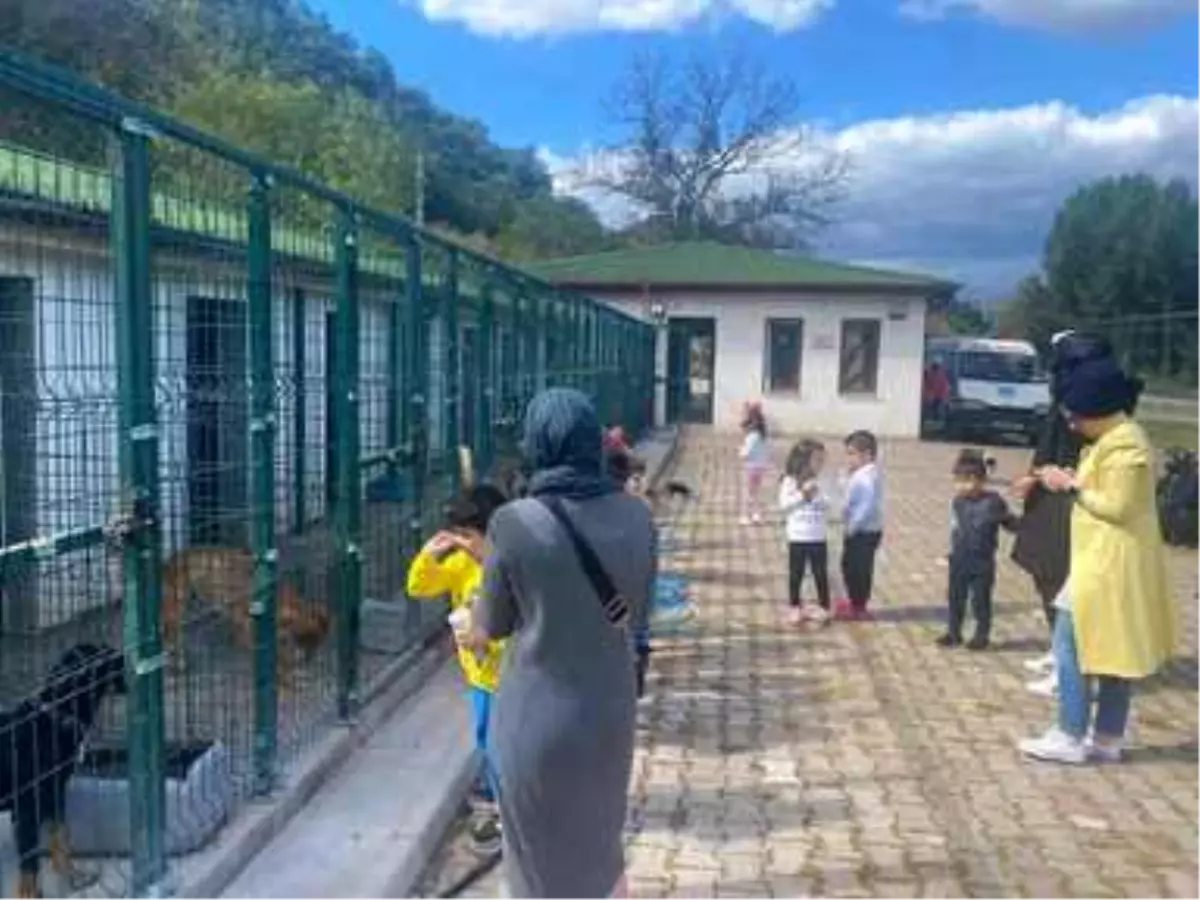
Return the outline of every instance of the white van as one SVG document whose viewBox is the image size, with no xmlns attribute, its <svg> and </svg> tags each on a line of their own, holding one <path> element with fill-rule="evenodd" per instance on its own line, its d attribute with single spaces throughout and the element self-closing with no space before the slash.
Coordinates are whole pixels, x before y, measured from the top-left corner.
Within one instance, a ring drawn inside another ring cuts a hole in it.
<svg viewBox="0 0 1200 900">
<path fill-rule="evenodd" d="M 1050 404 L 1049 380 L 1031 343 L 1024 341 L 971 338 L 934 338 L 927 341 L 925 362 L 927 377 L 935 365 L 941 368 L 949 381 L 949 396 L 945 402 L 923 404 L 923 427 L 929 432 L 939 432 L 952 439 L 980 436 L 1020 435 L 1031 443 L 1036 442 L 1046 418 Z"/>
</svg>

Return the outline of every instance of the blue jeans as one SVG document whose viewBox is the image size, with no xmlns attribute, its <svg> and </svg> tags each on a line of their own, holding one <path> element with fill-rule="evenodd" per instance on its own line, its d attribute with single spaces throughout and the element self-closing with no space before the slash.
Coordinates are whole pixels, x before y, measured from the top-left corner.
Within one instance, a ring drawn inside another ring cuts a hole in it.
<svg viewBox="0 0 1200 900">
<path fill-rule="evenodd" d="M 1080 669 L 1075 638 L 1073 618 L 1069 611 L 1060 609 L 1056 616 L 1053 646 L 1059 693 L 1059 729 L 1077 739 L 1085 738 L 1091 721 L 1092 687 L 1089 678 Z M 1132 681 L 1112 676 L 1097 676 L 1095 733 L 1102 738 L 1118 739 L 1124 736 L 1130 712 Z"/>
<path fill-rule="evenodd" d="M 470 697 L 472 702 L 476 745 L 481 761 L 481 776 L 483 792 L 488 800 L 497 800 L 499 793 L 497 776 L 488 745 L 488 736 L 493 693 L 477 687 L 470 687 Z"/>
</svg>

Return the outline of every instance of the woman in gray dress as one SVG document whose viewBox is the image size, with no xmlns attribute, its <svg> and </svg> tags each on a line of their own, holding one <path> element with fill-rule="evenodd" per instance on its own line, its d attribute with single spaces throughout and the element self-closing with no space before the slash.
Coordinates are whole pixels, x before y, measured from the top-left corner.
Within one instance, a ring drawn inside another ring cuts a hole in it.
<svg viewBox="0 0 1200 900">
<path fill-rule="evenodd" d="M 476 639 L 511 637 L 493 715 L 492 742 L 498 774 L 506 880 L 512 897 L 603 897 L 620 894 L 625 889 L 623 839 L 636 724 L 635 669 L 630 634 L 645 621 L 655 569 L 653 521 L 645 504 L 622 491 L 604 474 L 601 427 L 592 404 L 577 390 L 553 389 L 536 396 L 526 411 L 524 452 L 533 469 L 529 497 L 506 505 L 494 515 L 489 528 L 490 553 L 473 617 Z M 556 504 L 595 555 L 613 586 L 629 604 L 629 618 L 613 625 L 567 529 L 550 508 Z"/>
</svg>

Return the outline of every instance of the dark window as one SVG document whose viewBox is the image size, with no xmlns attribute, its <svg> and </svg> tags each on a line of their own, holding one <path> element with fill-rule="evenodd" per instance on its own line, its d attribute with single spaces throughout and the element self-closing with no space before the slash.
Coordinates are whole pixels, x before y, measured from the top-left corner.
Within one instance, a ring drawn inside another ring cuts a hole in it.
<svg viewBox="0 0 1200 900">
<path fill-rule="evenodd" d="M 803 321 L 798 319 L 771 319 L 767 321 L 766 338 L 766 392 L 788 392 L 795 393 L 800 391 L 803 341 Z"/>
<path fill-rule="evenodd" d="M 881 332 L 881 322 L 877 319 L 849 319 L 842 322 L 839 373 L 839 391 L 844 394 L 875 394 L 877 390 Z"/>
</svg>

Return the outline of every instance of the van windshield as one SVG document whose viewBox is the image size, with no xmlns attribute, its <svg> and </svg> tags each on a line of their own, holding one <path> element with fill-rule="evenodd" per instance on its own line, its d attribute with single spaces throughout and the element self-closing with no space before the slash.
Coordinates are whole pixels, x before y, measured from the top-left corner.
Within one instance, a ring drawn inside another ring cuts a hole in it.
<svg viewBox="0 0 1200 900">
<path fill-rule="evenodd" d="M 958 377 L 965 379 L 995 382 L 1022 383 L 1032 383 L 1045 381 L 1045 377 L 1036 357 L 1022 354 L 972 351 L 961 353 L 958 359 Z"/>
</svg>

